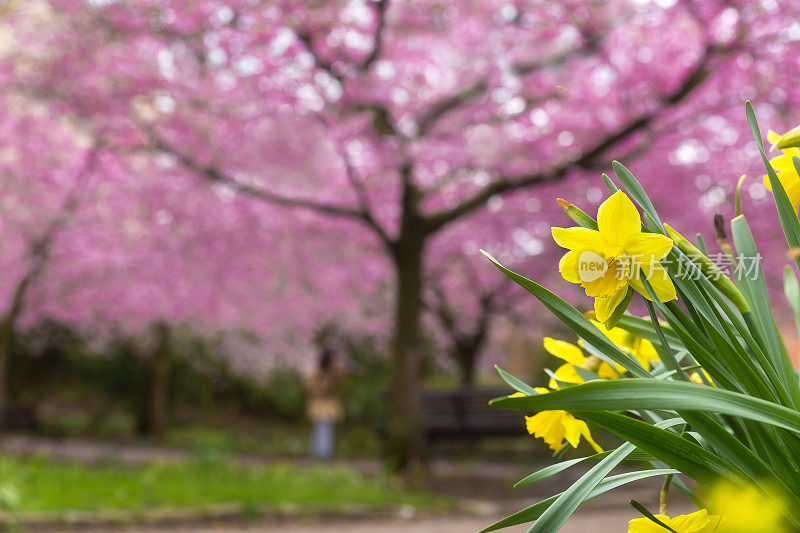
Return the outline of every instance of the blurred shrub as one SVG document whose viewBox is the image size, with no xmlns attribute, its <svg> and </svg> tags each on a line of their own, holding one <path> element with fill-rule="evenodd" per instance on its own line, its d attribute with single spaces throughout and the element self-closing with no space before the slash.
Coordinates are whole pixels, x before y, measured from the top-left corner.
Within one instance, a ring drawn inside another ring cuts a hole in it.
<svg viewBox="0 0 800 533">
<path fill-rule="evenodd" d="M 371 338 L 363 338 L 355 339 L 344 339 L 342 343 L 347 365 L 347 373 L 339 388 L 339 396 L 343 404 L 347 422 L 355 424 L 363 424 L 376 428 L 384 427 L 388 412 L 386 399 L 390 387 L 391 369 L 391 362 L 379 348 L 377 342 Z"/>
<path fill-rule="evenodd" d="M 152 348 L 145 340 L 121 335 L 101 346 L 87 342 L 79 333 L 62 324 L 47 320 L 16 334 L 9 371 L 13 401 L 43 415 L 43 429 L 49 433 L 66 436 L 88 435 L 110 437 L 128 437 L 142 427 L 148 387 L 148 356 Z M 261 434 L 262 442 L 252 442 L 239 451 L 261 451 L 274 446 L 276 453 L 292 455 L 305 453 L 308 428 L 305 422 L 305 397 L 302 374 L 287 363 L 280 364 L 264 379 L 238 373 L 231 367 L 223 338 L 204 338 L 176 328 L 171 350 L 168 395 L 171 422 L 183 431 L 196 427 L 199 433 L 178 438 L 191 441 L 203 450 L 223 451 L 238 448 L 215 433 L 203 433 L 202 426 L 211 430 L 222 422 L 226 429 L 251 424 L 255 434 Z M 391 367 L 384 349 L 372 338 L 350 338 L 339 335 L 332 342 L 346 372 L 337 392 L 344 406 L 346 427 L 340 431 L 342 451 L 345 455 L 374 454 L 378 447 L 377 435 L 386 423 Z M 170 434 L 168 441 L 176 441 Z"/>
<path fill-rule="evenodd" d="M 272 406 L 275 413 L 285 418 L 297 419 L 303 416 L 304 410 L 304 401 L 303 378 L 296 369 L 285 367 L 274 370 L 270 375 L 261 389 L 266 404 Z"/>
<path fill-rule="evenodd" d="M 148 372 L 146 362 L 149 347 L 139 339 L 121 336 L 99 348 L 91 345 L 69 327 L 52 321 L 45 321 L 16 333 L 9 368 L 9 393 L 13 403 L 34 411 L 43 404 L 56 400 L 65 410 L 57 416 L 65 422 L 64 432 L 80 432 L 80 426 L 93 433 L 98 433 L 103 420 L 113 419 L 119 421 L 114 430 L 126 431 L 130 425 L 123 417 L 111 416 L 122 408 L 136 420 L 142 419 L 148 387 Z M 287 366 L 280 366 L 263 381 L 237 373 L 231 368 L 221 347 L 220 339 L 208 339 L 181 332 L 172 348 L 168 386 L 170 408 L 173 413 L 190 413 L 190 418 L 201 418 L 208 412 L 221 408 L 266 418 L 275 418 L 288 421 L 299 421 L 303 418 L 304 406 L 302 378 L 298 371 Z M 70 406 L 80 406 L 81 413 L 67 412 Z"/>
</svg>

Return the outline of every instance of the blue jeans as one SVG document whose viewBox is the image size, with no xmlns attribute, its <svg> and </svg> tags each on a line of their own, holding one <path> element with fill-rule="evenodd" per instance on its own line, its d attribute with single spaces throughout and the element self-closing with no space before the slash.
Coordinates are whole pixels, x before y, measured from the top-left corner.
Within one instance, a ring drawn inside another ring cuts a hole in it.
<svg viewBox="0 0 800 533">
<path fill-rule="evenodd" d="M 334 440 L 334 422 L 331 420 L 314 420 L 311 442 L 311 450 L 313 458 L 323 460 L 331 458 L 333 454 Z"/>
</svg>

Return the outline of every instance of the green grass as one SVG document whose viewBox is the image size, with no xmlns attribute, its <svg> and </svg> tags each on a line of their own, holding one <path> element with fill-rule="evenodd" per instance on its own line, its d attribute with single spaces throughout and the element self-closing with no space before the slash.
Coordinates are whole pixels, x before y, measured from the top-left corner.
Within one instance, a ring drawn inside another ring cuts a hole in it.
<svg viewBox="0 0 800 533">
<path fill-rule="evenodd" d="M 245 466 L 229 461 L 195 461 L 184 463 L 155 463 L 133 467 L 109 464 L 95 466 L 57 461 L 41 457 L 24 458 L 0 456 L 0 504 L 7 493 L 18 494 L 18 503 L 9 505 L 16 512 L 120 510 L 145 510 L 163 507 L 188 507 L 201 509 L 223 503 L 240 503 L 245 508 L 256 508 L 270 505 L 295 504 L 310 508 L 315 506 L 328 508 L 353 504 L 377 509 L 398 505 L 410 505 L 428 509 L 447 508 L 448 500 L 420 491 L 406 491 L 386 475 L 366 476 L 344 465 L 325 465 L 301 467 L 287 463 L 259 466 Z"/>
</svg>

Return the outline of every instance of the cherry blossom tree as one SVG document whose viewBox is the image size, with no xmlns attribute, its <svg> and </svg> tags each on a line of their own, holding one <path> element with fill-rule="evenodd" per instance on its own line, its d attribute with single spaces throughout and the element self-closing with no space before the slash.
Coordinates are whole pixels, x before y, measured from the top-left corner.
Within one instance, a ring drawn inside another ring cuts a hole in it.
<svg viewBox="0 0 800 533">
<path fill-rule="evenodd" d="M 316 2 L 237 0 L 43 1 L 10 3 L 2 17 L 9 48 L 1 67 L 5 86 L 47 105 L 50 113 L 86 123 L 113 146 L 114 187 L 185 215 L 184 231 L 221 235 L 223 254 L 237 259 L 218 264 L 219 283 L 182 248 L 171 223 L 159 231 L 150 219 L 144 227 L 148 242 L 123 265 L 159 280 L 166 267 L 148 260 L 150 252 L 168 263 L 171 283 L 192 285 L 191 292 L 153 306 L 138 316 L 161 316 L 203 296 L 207 305 L 191 306 L 208 323 L 242 316 L 240 310 L 255 300 L 254 273 L 283 277 L 282 298 L 251 308 L 276 318 L 256 328 L 262 334 L 296 341 L 320 315 L 352 317 L 351 328 L 390 328 L 394 367 L 392 446 L 400 465 L 420 456 L 422 428 L 419 368 L 426 306 L 439 325 L 462 340 L 481 330 L 462 326 L 514 307 L 499 302 L 497 280 L 479 267 L 476 248 L 486 247 L 517 269 L 537 271 L 537 279 L 553 268 L 554 247 L 548 243 L 549 224 L 563 220 L 554 199 L 560 195 L 589 209 L 604 197 L 596 176 L 613 157 L 625 161 L 651 187 L 661 212 L 675 217 L 678 229 L 709 228 L 713 212 L 725 209 L 738 174 L 756 169 L 740 114 L 744 97 L 762 103 L 758 115 L 779 129 L 797 118 L 799 7 L 766 0 L 756 3 L 733 0 L 443 1 L 338 0 Z M 96 302 L 127 301 L 125 287 L 82 283 Z M 255 224 L 274 223 L 259 236 L 217 219 L 220 208 L 231 219 L 251 217 Z M 757 209 L 769 199 L 757 178 L 747 184 L 745 200 Z M 228 314 L 212 305 L 221 290 L 244 296 Z M 169 254 L 159 253 L 159 234 L 178 247 Z M 280 248 L 274 242 L 287 233 L 295 236 Z M 200 286 L 214 279 L 213 290 Z"/>
</svg>

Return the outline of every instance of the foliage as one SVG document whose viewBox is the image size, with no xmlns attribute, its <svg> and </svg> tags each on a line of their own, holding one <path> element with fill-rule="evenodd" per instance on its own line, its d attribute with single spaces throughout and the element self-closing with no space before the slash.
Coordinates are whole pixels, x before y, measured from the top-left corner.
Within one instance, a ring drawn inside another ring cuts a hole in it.
<svg viewBox="0 0 800 533">
<path fill-rule="evenodd" d="M 387 394 L 390 389 L 391 367 L 390 360 L 381 351 L 374 339 L 368 338 L 356 339 L 350 338 L 345 340 L 345 347 L 344 352 L 347 358 L 347 374 L 338 389 L 348 422 L 359 424 L 364 424 L 377 428 L 385 428 L 385 421 L 388 413 Z"/>
<path fill-rule="evenodd" d="M 82 407 L 84 414 L 105 419 L 120 408 L 135 418 L 141 415 L 148 384 L 146 361 L 148 347 L 139 339 L 121 335 L 100 345 L 93 345 L 78 331 L 66 324 L 47 320 L 17 332 L 12 349 L 9 372 L 12 397 L 15 403 L 35 411 L 42 404 L 51 404 L 54 398 L 64 404 L 57 417 L 67 417 L 58 423 L 65 430 L 69 429 L 69 409 L 74 406 Z M 207 411 L 226 409 L 257 416 L 264 420 L 299 421 L 303 419 L 304 396 L 301 376 L 296 368 L 277 366 L 267 375 L 261 378 L 232 369 L 230 357 L 219 356 L 222 349 L 218 340 L 189 335 L 175 345 L 170 360 L 170 370 L 167 388 L 171 411 L 177 415 L 188 412 L 193 420 L 202 420 Z M 95 424 L 107 425 L 105 421 L 96 420 Z"/>
<path fill-rule="evenodd" d="M 665 476 L 659 513 L 631 502 L 645 517 L 631 522 L 630 531 L 707 531 L 753 533 L 800 531 L 800 384 L 777 325 L 763 270 L 769 257 L 761 257 L 748 224 L 748 206 L 731 221 L 733 248 L 722 234 L 718 239 L 734 279 L 708 258 L 701 241 L 696 248 L 661 219 L 643 187 L 624 166 L 614 163 L 619 186 L 606 179 L 612 197 L 601 205 L 596 222 L 584 213 L 566 211 L 581 227 L 553 230 L 553 237 L 570 250 L 561 261 L 561 271 L 566 281 L 581 283 L 590 297 L 612 299 L 614 308 L 598 310 L 595 316 L 606 324 L 595 323 L 551 291 L 491 260 L 508 276 L 532 294 L 580 337 L 580 347 L 592 355 L 586 359 L 574 345 L 572 379 L 551 381 L 552 390 L 534 388 L 500 370 L 501 376 L 517 393 L 492 401 L 498 407 L 540 412 L 565 412 L 609 431 L 627 441 L 616 449 L 586 458 L 600 461 L 563 493 L 543 501 L 491 526 L 487 531 L 533 521 L 530 532 L 555 532 L 584 501 L 622 484 L 651 476 Z M 747 118 L 766 169 L 784 233 L 796 260 L 800 221 L 785 188 L 800 186 L 800 157 L 793 157 L 794 168 L 782 167 L 780 181 L 768 160 L 752 106 L 747 102 Z M 666 512 L 667 494 L 672 484 L 699 505 L 702 512 L 670 519 Z M 630 284 L 641 294 L 650 316 L 641 319 L 625 311 L 630 303 L 622 297 Z M 643 454 L 647 468 L 626 477 L 609 476 L 615 467 L 635 454 Z M 626 332 L 629 337 L 647 340 L 655 362 L 646 364 L 615 332 Z M 529 476 L 523 484 L 531 484 L 582 461 L 568 461 Z M 584 252 L 606 264 L 607 270 L 583 271 Z M 787 297 L 798 307 L 795 273 L 787 271 Z M 604 362 L 617 369 L 619 375 L 598 376 L 595 372 Z M 554 432 L 551 424 L 543 438 L 564 440 L 564 430 Z M 624 263 L 618 277 L 610 271 L 616 263 Z M 647 258 L 636 258 L 630 247 L 638 247 Z M 673 292 L 654 290 L 655 285 L 674 287 Z M 666 258 L 660 242 L 672 242 Z M 629 199 L 637 203 L 644 215 L 644 223 Z M 573 427 L 573 447 L 581 436 Z M 638 242 L 659 243 L 659 247 L 641 246 Z"/>
</svg>

